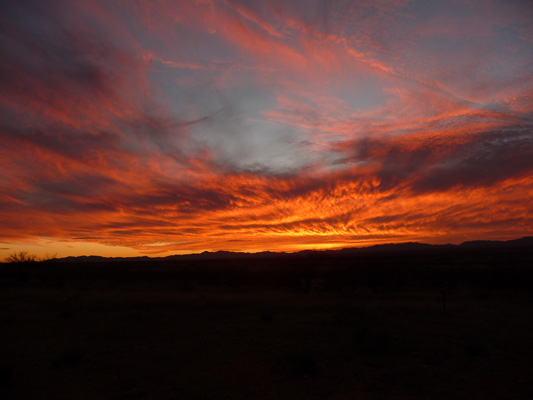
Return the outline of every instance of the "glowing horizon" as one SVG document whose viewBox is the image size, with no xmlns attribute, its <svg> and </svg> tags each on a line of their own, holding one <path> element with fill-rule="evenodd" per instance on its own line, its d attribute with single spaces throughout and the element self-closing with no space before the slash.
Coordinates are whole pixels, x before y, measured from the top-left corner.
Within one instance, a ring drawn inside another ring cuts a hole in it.
<svg viewBox="0 0 533 400">
<path fill-rule="evenodd" d="M 35 254 L 128 256 L 182 254 L 222 250 L 252 252 L 336 248 L 400 242 L 453 243 L 479 239 L 504 240 L 533 235 L 533 4 L 525 1 L 310 1 L 201 0 L 181 1 L 27 1 L 4 5 L 0 20 L 0 141 L 0 260 L 15 251 L 27 250 Z"/>
</svg>

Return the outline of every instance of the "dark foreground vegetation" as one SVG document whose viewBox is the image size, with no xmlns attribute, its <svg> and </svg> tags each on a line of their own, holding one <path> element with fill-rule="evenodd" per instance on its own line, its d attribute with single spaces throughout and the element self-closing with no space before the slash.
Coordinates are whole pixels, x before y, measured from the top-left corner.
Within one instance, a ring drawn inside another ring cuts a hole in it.
<svg viewBox="0 0 533 400">
<path fill-rule="evenodd" d="M 299 256 L 115 262 L 26 262 L 0 265 L 0 398 L 10 399 L 528 399 L 533 398 L 533 251 L 526 248 L 434 249 L 361 254 L 328 254 L 304 253 Z"/>
</svg>

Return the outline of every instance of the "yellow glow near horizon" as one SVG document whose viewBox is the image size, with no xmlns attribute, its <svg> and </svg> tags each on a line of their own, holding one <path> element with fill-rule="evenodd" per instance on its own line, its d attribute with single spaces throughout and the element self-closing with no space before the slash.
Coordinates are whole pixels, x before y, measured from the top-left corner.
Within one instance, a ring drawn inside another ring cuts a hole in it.
<svg viewBox="0 0 533 400">
<path fill-rule="evenodd" d="M 107 257 L 126 257 L 143 255 L 137 250 L 120 246 L 108 246 L 103 244 L 87 242 L 55 242 L 51 240 L 42 240 L 33 243 L 29 242 L 18 242 L 10 244 L 0 243 L 0 261 L 12 254 L 16 252 L 25 251 L 31 254 L 35 255 L 39 258 L 45 258 L 54 255 L 59 258 L 71 256 L 80 256 L 95 255 Z"/>
</svg>

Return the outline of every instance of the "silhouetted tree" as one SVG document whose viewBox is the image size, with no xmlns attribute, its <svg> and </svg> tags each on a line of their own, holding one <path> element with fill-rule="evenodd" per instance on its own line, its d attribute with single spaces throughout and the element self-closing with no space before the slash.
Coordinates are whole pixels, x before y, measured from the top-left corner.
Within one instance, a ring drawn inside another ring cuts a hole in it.
<svg viewBox="0 0 533 400">
<path fill-rule="evenodd" d="M 49 254 L 51 253 L 46 253 L 46 255 L 45 256 L 38 259 L 39 262 L 52 262 L 56 260 L 57 258 L 57 253 Z"/>
<path fill-rule="evenodd" d="M 37 261 L 37 256 L 33 254 L 30 254 L 26 251 L 19 251 L 21 252 L 16 252 L 12 254 L 5 259 L 5 262 L 10 263 L 26 263 L 33 262 Z"/>
</svg>

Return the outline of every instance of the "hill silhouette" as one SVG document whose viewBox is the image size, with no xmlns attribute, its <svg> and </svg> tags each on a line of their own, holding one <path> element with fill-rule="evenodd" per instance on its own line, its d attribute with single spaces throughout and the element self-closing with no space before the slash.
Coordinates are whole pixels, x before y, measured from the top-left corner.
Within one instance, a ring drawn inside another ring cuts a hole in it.
<svg viewBox="0 0 533 400">
<path fill-rule="evenodd" d="M 173 255 L 162 257 L 150 257 L 146 256 L 132 257 L 106 257 L 93 255 L 89 256 L 71 256 L 57 259 L 58 262 L 121 262 L 128 262 L 172 260 L 209 260 L 271 258 L 287 257 L 294 258 L 316 256 L 326 256 L 330 257 L 367 254 L 390 253 L 398 252 L 402 253 L 439 252 L 451 252 L 466 249 L 533 249 L 533 236 L 523 237 L 523 238 L 505 241 L 478 240 L 474 241 L 466 241 L 458 245 L 451 244 L 435 245 L 417 242 L 380 244 L 366 247 L 347 248 L 336 250 L 305 250 L 291 253 L 266 251 L 254 253 L 223 251 L 210 252 L 206 251 L 197 254 Z"/>
</svg>

